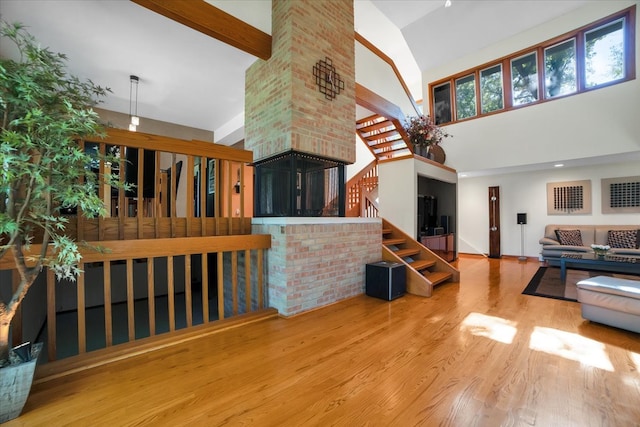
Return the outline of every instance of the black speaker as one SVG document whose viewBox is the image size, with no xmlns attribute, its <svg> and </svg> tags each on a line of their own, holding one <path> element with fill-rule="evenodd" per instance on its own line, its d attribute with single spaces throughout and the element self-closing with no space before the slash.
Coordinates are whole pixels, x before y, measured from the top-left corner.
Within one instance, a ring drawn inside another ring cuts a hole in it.
<svg viewBox="0 0 640 427">
<path fill-rule="evenodd" d="M 400 263 L 389 262 L 385 261 L 378 262 L 366 265 L 366 282 L 365 280 L 366 295 L 390 301 L 403 295 L 406 291 L 406 269 L 404 265 Z"/>
<path fill-rule="evenodd" d="M 520 224 L 527 224 L 527 214 L 525 213 L 517 213 L 517 223 Z"/>
</svg>

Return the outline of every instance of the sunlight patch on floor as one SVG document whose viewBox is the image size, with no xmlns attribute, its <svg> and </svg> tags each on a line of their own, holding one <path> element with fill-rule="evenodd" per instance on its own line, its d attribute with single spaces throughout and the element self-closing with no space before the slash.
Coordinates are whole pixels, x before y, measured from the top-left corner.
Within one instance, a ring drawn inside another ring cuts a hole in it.
<svg viewBox="0 0 640 427">
<path fill-rule="evenodd" d="M 535 327 L 531 335 L 529 348 L 536 351 L 541 351 L 553 355 L 559 356 L 569 360 L 573 360 L 589 366 L 613 372 L 614 369 L 610 360 L 606 353 L 605 345 L 597 341 L 583 337 L 577 334 L 558 330 L 553 328 Z"/>
<path fill-rule="evenodd" d="M 496 341 L 507 344 L 511 344 L 516 333 L 517 333 L 516 322 L 510 321 L 502 318 L 490 316 L 479 313 L 470 313 L 462 323 L 461 330 L 463 331 L 467 331 L 474 335 L 489 338 Z"/>
</svg>

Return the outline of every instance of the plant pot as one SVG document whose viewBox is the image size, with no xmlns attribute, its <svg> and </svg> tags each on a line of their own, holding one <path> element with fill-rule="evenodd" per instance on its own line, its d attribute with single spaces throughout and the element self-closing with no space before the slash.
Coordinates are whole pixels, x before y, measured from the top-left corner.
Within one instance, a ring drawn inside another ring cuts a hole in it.
<svg viewBox="0 0 640 427">
<path fill-rule="evenodd" d="M 28 397 L 31 387 L 37 361 L 39 355 L 42 349 L 43 343 L 35 343 L 31 349 L 31 360 L 21 363 L 6 366 L 0 369 L 0 424 L 18 417 L 22 411 Z"/>
</svg>

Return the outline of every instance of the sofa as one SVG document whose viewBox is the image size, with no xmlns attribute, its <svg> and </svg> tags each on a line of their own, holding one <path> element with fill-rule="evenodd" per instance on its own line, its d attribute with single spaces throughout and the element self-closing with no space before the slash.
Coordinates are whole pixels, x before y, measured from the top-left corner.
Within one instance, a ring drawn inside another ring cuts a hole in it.
<svg viewBox="0 0 640 427">
<path fill-rule="evenodd" d="M 544 260 L 559 258 L 562 253 L 573 252 L 577 253 L 592 252 L 591 244 L 606 245 L 611 246 L 610 253 L 618 255 L 635 255 L 640 256 L 640 225 L 565 225 L 550 224 L 545 227 L 544 236 L 538 241 L 542 245 L 541 254 Z"/>
</svg>

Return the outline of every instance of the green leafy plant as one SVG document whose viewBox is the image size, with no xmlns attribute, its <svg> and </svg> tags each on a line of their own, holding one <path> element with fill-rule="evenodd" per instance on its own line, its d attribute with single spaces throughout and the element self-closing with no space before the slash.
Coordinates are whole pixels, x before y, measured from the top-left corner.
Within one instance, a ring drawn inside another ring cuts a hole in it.
<svg viewBox="0 0 640 427">
<path fill-rule="evenodd" d="M 8 363 L 10 326 L 17 309 L 43 267 L 51 268 L 59 278 L 75 278 L 80 272 L 77 266 L 81 258 L 78 243 L 64 233 L 68 220 L 60 210 L 77 207 L 80 214 L 89 217 L 104 215 L 105 208 L 97 190 L 102 183 L 115 184 L 111 176 L 100 176 L 90 167 L 103 159 L 96 153 L 86 152 L 77 141 L 86 137 L 104 136 L 104 129 L 92 107 L 110 90 L 67 74 L 66 56 L 41 47 L 22 25 L 2 22 L 0 26 L 0 36 L 17 46 L 17 59 L 0 59 L 0 116 L 1 120 L 0 149 L 0 257 L 12 256 L 21 281 L 9 301 L 0 300 L 0 366 Z M 40 253 L 30 254 L 30 245 L 42 243 Z"/>
</svg>

